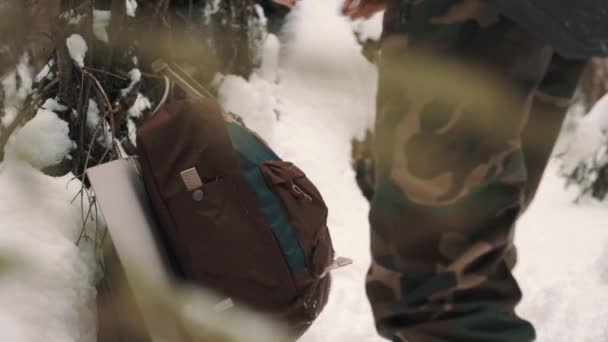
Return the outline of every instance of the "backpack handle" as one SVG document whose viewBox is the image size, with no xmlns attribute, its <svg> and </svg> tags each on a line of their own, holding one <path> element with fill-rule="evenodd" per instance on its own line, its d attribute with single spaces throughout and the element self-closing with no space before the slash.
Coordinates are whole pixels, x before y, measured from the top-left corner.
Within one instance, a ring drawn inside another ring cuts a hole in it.
<svg viewBox="0 0 608 342">
<path fill-rule="evenodd" d="M 195 80 L 177 64 L 173 63 L 167 63 L 160 59 L 152 63 L 152 71 L 168 78 L 185 91 L 188 96 L 197 99 L 203 99 L 209 97 L 213 98 L 212 94 Z"/>
<path fill-rule="evenodd" d="M 197 81 L 188 74 L 185 70 L 175 63 L 168 63 L 160 59 L 152 63 L 151 67 L 154 72 L 162 76 L 165 81 L 165 91 L 163 96 L 153 113 L 155 113 L 166 103 L 169 94 L 170 84 L 172 82 L 178 86 L 190 97 L 198 100 L 207 99 L 211 99 L 219 104 L 219 100 L 209 91 Z M 234 121 L 236 119 L 227 114 L 220 103 L 221 112 L 224 118 L 229 121 Z"/>
<path fill-rule="evenodd" d="M 163 75 L 162 76 L 165 84 L 163 96 L 157 105 L 152 112 L 153 116 L 167 101 L 169 95 L 170 89 L 171 83 L 170 85 L 170 80 L 167 76 Z"/>
</svg>

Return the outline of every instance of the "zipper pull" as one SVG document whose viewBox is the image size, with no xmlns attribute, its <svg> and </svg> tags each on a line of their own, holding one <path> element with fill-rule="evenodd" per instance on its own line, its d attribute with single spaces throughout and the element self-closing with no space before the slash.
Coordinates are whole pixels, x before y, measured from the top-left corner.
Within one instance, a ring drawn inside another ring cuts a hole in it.
<svg viewBox="0 0 608 342">
<path fill-rule="evenodd" d="M 318 278 L 322 278 L 332 271 L 341 268 L 348 266 L 352 264 L 353 264 L 353 260 L 349 258 L 341 257 L 337 257 L 331 264 L 326 267 L 324 271 Z"/>
<path fill-rule="evenodd" d="M 313 198 L 305 192 L 297 185 L 292 181 L 290 182 L 291 186 L 291 191 L 294 196 L 298 198 L 303 198 L 307 201 L 309 202 L 313 202 Z"/>
</svg>

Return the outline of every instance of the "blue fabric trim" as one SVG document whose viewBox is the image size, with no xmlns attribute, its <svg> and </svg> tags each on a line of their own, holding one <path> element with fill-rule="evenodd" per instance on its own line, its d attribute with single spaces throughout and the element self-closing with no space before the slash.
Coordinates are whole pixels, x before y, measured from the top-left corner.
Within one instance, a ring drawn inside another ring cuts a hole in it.
<svg viewBox="0 0 608 342">
<path fill-rule="evenodd" d="M 297 274 L 305 269 L 305 256 L 293 228 L 289 222 L 286 211 L 280 200 L 269 187 L 261 171 L 260 164 L 266 161 L 273 160 L 281 160 L 278 156 L 247 129 L 236 123 L 227 122 L 226 124 L 230 138 L 234 147 L 240 158 L 241 165 L 243 169 L 245 178 L 247 182 L 256 195 L 257 201 L 261 211 L 264 217 L 270 226 L 274 236 L 277 241 L 292 274 Z"/>
</svg>

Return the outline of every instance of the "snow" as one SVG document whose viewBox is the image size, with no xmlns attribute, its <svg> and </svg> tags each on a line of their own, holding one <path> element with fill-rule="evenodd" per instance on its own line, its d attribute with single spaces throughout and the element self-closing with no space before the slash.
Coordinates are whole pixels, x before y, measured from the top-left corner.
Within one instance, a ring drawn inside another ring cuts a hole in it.
<svg viewBox="0 0 608 342">
<path fill-rule="evenodd" d="M 382 31 L 382 22 L 384 17 L 383 12 L 380 12 L 375 14 L 367 20 L 360 19 L 360 20 L 353 21 L 352 26 L 354 32 L 358 35 L 359 39 L 363 42 L 370 40 L 374 41 L 378 41 L 380 39 Z"/>
<path fill-rule="evenodd" d="M 131 17 L 135 17 L 136 16 L 136 12 L 138 5 L 137 0 L 125 0 L 126 6 L 126 14 Z"/>
<path fill-rule="evenodd" d="M 89 103 L 88 108 L 86 125 L 89 130 L 94 131 L 97 126 L 99 122 L 100 118 L 100 112 L 99 107 L 97 103 L 94 99 L 89 99 Z"/>
<path fill-rule="evenodd" d="M 278 75 L 280 47 L 280 43 L 279 38 L 272 34 L 268 34 L 268 35 L 264 44 L 262 54 L 262 59 L 263 63 L 257 73 L 263 78 L 269 82 L 274 83 L 279 82 Z"/>
<path fill-rule="evenodd" d="M 30 69 L 30 57 L 25 53 L 20 59 L 15 71 L 11 72 L 1 79 L 0 78 L 4 99 L 4 107 L 0 113 L 0 124 L 5 127 L 9 126 L 17 116 L 18 112 L 22 108 L 25 101 L 31 92 L 33 83 L 31 70 Z"/>
<path fill-rule="evenodd" d="M 81 226 L 80 209 L 69 203 L 77 190 L 75 181 L 66 189 L 67 178 L 51 178 L 23 163 L 12 161 L 4 164 L 0 173 L 0 246 L 3 254 L 19 259 L 20 265 L 2 274 L 0 281 L 0 336 L 3 341 L 29 342 L 44 341 L 53 342 L 76 341 L 95 341 L 95 314 L 93 310 L 95 291 L 93 284 L 95 266 L 86 250 L 77 248 L 74 243 Z"/>
<path fill-rule="evenodd" d="M 144 111 L 149 110 L 152 106 L 152 104 L 149 99 L 144 96 L 140 93 L 138 93 L 135 101 L 131 107 L 128 111 L 128 116 L 131 118 L 140 118 L 142 115 Z"/>
<path fill-rule="evenodd" d="M 216 14 L 219 10 L 220 9 L 219 4 L 220 4 L 220 0 L 212 0 L 206 2 L 203 12 L 203 18 L 206 25 L 210 22 L 212 16 Z"/>
<path fill-rule="evenodd" d="M 139 69 L 135 68 L 128 72 L 128 74 L 131 82 L 130 83 L 128 87 L 124 89 L 121 89 L 121 94 L 124 96 L 130 93 L 134 86 L 141 81 L 141 72 Z"/>
<path fill-rule="evenodd" d="M 576 201 L 591 194 L 596 181 L 601 175 L 601 166 L 608 163 L 608 110 L 608 96 L 605 96 L 598 101 L 587 115 L 582 115 L 580 106 L 574 106 L 564 126 L 564 131 L 568 132 L 569 139 L 561 139 L 557 147 L 561 159 L 560 173 L 569 179 L 569 185 L 575 185 L 579 190 L 579 196 Z"/>
<path fill-rule="evenodd" d="M 153 106 L 150 100 L 142 94 L 138 92 L 136 99 L 133 104 L 128 110 L 127 115 L 128 113 L 129 118 L 140 118 L 144 111 L 148 110 Z M 128 95 L 133 89 L 141 80 L 142 75 L 140 70 L 137 68 L 133 68 L 128 74 L 131 81 L 127 88 L 121 90 L 122 97 Z M 135 59 L 133 63 L 137 64 Z"/>
<path fill-rule="evenodd" d="M 50 111 L 61 112 L 68 110 L 68 107 L 65 106 L 58 103 L 57 99 L 48 98 L 41 107 L 42 108 Z"/>
<path fill-rule="evenodd" d="M 266 26 L 267 22 L 267 19 L 264 11 L 261 5 L 257 4 L 254 7 L 255 10 L 258 18 L 259 18 L 259 23 L 264 26 Z"/>
<path fill-rule="evenodd" d="M 66 44 L 68 48 L 70 56 L 73 60 L 80 68 L 84 68 L 84 59 L 88 50 L 87 44 L 81 35 L 77 34 L 73 34 L 66 39 Z"/>
<path fill-rule="evenodd" d="M 16 265 L 3 270 L 0 280 L 0 340 L 23 342 L 48 341 L 53 342 L 76 341 L 94 341 L 96 325 L 93 307 L 95 297 L 94 278 L 97 272 L 91 251 L 84 242 L 79 249 L 74 245 L 82 226 L 81 209 L 71 204 L 71 200 L 79 190 L 78 181 L 69 182 L 69 176 L 58 178 L 49 177 L 36 170 L 60 162 L 72 148 L 73 144 L 68 137 L 67 123 L 61 120 L 50 109 L 58 109 L 57 101 L 49 100 L 44 104 L 48 109 L 40 109 L 34 118 L 12 135 L 6 150 L 5 158 L 0 167 L 0 258 L 7 258 Z M 4 90 L 10 89 L 7 103 L 17 110 L 30 91 L 32 82 L 28 59 L 24 57 L 18 67 L 16 73 L 3 81 Z M 17 87 L 17 76 L 21 83 Z"/>
<path fill-rule="evenodd" d="M 573 341 L 592 342 L 608 340 L 608 307 L 601 304 L 608 301 L 608 284 L 606 277 L 608 266 L 608 233 L 605 223 L 608 218 L 606 204 L 589 201 L 577 206 L 572 203 L 578 193 L 575 189 L 564 191 L 564 180 L 557 176 L 558 163 L 554 162 L 548 169 L 536 200 L 519 222 L 517 227 L 516 244 L 519 249 L 519 262 L 515 274 L 523 290 L 524 299 L 518 310 L 523 316 L 532 320 L 538 331 L 538 341 Z"/>
<path fill-rule="evenodd" d="M 579 120 L 574 136 L 564 148 L 565 155 L 563 161 L 563 168 L 564 172 L 569 173 L 573 171 L 581 162 L 594 157 L 599 147 L 605 141 L 604 136 L 608 129 L 608 96 L 604 96 L 597 102 L 589 113 Z"/>
<path fill-rule="evenodd" d="M 44 109 L 39 109 L 34 118 L 27 123 L 13 135 L 6 149 L 6 159 L 17 159 L 28 162 L 34 168 L 40 169 L 60 163 L 73 148 L 73 144 L 68 135 L 69 130 L 67 122 L 60 119 L 54 112 Z"/>
<path fill-rule="evenodd" d="M 89 99 L 89 103 L 87 115 L 87 120 L 86 125 L 90 132 L 95 132 L 99 124 L 101 119 L 99 107 L 96 101 L 92 99 Z M 97 136 L 97 141 L 103 146 L 107 148 L 112 144 L 113 138 L 110 125 L 104 120 L 101 124 L 100 131 L 98 138 Z"/>
<path fill-rule="evenodd" d="M 237 114 L 246 113 L 246 121 L 248 126 L 263 136 L 272 139 L 273 125 L 279 112 L 274 112 L 277 105 L 276 91 L 276 87 L 265 79 L 255 75 L 252 76 L 249 82 L 241 77 L 230 75 L 225 77 L 219 90 L 219 98 L 226 110 Z"/>
<path fill-rule="evenodd" d="M 96 322 L 94 306 L 96 291 L 94 285 L 99 276 L 90 245 L 84 241 L 79 249 L 75 244 L 82 227 L 81 208 L 72 204 L 72 200 L 80 188 L 78 181 L 70 181 L 71 176 L 60 178 L 49 177 L 37 170 L 60 162 L 73 147 L 69 138 L 67 123 L 59 119 L 56 114 L 46 109 L 40 109 L 34 118 L 12 136 L 6 149 L 5 159 L 0 165 L 0 255 L 3 268 L 0 277 L 0 341 L 30 342 L 43 341 L 55 342 L 78 341 L 95 341 L 96 331 Z M 31 77 L 25 62 L 16 70 L 21 80 L 20 100 L 31 90 Z M 57 102 L 47 101 L 46 105 L 57 107 Z"/>
<path fill-rule="evenodd" d="M 265 43 L 263 54 L 263 63 L 259 70 L 255 73 L 247 80 L 241 77 L 232 75 L 224 76 L 221 80 L 221 84 L 219 88 L 219 99 L 226 110 L 237 114 L 246 113 L 246 124 L 252 129 L 268 139 L 273 139 L 274 122 L 281 117 L 281 109 L 279 103 L 279 97 L 277 84 L 278 78 L 279 54 L 280 44 L 278 39 L 275 35 L 269 34 Z"/>
<path fill-rule="evenodd" d="M 46 78 L 51 80 L 52 76 L 51 67 L 54 66 L 55 62 L 54 60 L 50 60 L 36 76 L 34 80 L 35 84 L 40 82 L 44 79 Z"/>
<path fill-rule="evenodd" d="M 71 176 L 60 178 L 49 177 L 35 169 L 55 163 L 72 147 L 67 134 L 67 125 L 51 112 L 42 109 L 36 117 L 15 134 L 8 147 L 6 159 L 0 166 L 0 247 L 1 257 L 16 263 L 12 268 L 4 269 L 0 278 L 0 341 L 30 342 L 41 341 L 57 342 L 74 341 L 94 341 L 96 328 L 94 307 L 96 267 L 88 243 L 83 243 L 80 249 L 74 244 L 82 227 L 81 209 L 70 202 L 79 189 L 79 181 L 68 182 Z"/>
<path fill-rule="evenodd" d="M 107 10 L 93 10 L 93 32 L 96 38 L 103 42 L 108 43 L 109 39 L 107 29 L 110 23 L 111 17 L 111 11 Z"/>
<path fill-rule="evenodd" d="M 369 305 L 364 293 L 364 279 L 370 259 L 367 214 L 370 206 L 358 190 L 350 164 L 351 140 L 373 125 L 377 76 L 376 69 L 363 58 L 353 33 L 353 24 L 338 15 L 339 0 L 305 0 L 297 4 L 282 37 L 283 47 L 273 35 L 265 44 L 265 63 L 249 80 L 229 75 L 221 78 L 220 99 L 226 108 L 242 116 L 247 125 L 260 133 L 281 157 L 299 165 L 319 188 L 330 209 L 329 224 L 337 254 L 355 259 L 353 265 L 333 272 L 333 286 L 328 305 L 301 342 L 351 341 L 383 341 L 376 335 Z M 74 244 L 80 230 L 82 209 L 70 203 L 79 186 L 78 181 L 44 176 L 34 168 L 53 163 L 69 149 L 65 129 L 51 112 L 44 110 L 31 125 L 20 130 L 11 142 L 12 155 L 0 167 L 0 251 L 23 257 L 27 265 L 0 276 L 0 341 L 94 341 L 95 325 L 92 307 L 96 269 L 86 245 L 77 248 Z M 575 191 L 564 191 L 564 180 L 558 176 L 559 161 L 554 160 L 549 167 L 536 199 L 518 224 L 516 243 L 519 248 L 519 262 L 515 274 L 524 292 L 524 299 L 517 312 L 535 323 L 541 342 L 592 342 L 608 340 L 608 307 L 602 304 L 608 301 L 608 232 L 604 223 L 608 218 L 606 204 L 587 200 L 574 205 Z M 582 124 L 574 144 L 597 144 L 597 130 L 604 122 Z M 100 120 L 98 105 L 91 101 L 86 125 L 93 130 Z M 586 120 L 599 120 L 608 100 L 604 99 Z M 571 148 L 567 154 L 579 159 L 588 148 Z M 368 27 L 364 31 L 372 37 L 377 28 Z M 588 128 L 596 134 L 584 134 Z"/>
<path fill-rule="evenodd" d="M 10 107 L 5 109 L 2 117 L 0 121 L 0 124 L 5 127 L 9 127 L 13 122 L 17 116 L 17 111 L 14 107 Z"/>
<path fill-rule="evenodd" d="M 136 131 L 137 133 L 137 128 L 135 124 L 132 119 L 129 119 L 127 122 L 128 136 L 130 141 L 133 146 L 137 146 L 136 136 L 137 137 Z"/>
<path fill-rule="evenodd" d="M 80 23 L 85 16 L 80 14 L 79 14 L 75 16 L 71 16 L 68 22 L 71 25 L 76 25 L 80 24 Z"/>
</svg>

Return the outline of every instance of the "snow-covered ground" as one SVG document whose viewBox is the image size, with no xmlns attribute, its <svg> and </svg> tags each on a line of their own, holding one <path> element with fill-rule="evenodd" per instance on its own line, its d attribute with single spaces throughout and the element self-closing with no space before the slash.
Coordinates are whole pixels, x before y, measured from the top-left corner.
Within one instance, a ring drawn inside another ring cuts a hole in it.
<svg viewBox="0 0 608 342">
<path fill-rule="evenodd" d="M 598 203 L 572 204 L 578 193 L 576 189 L 564 191 L 564 179 L 558 176 L 557 163 L 553 163 L 548 169 L 536 199 L 527 212 L 520 220 L 517 227 L 516 244 L 519 249 L 519 262 L 515 273 L 524 293 L 524 299 L 519 308 L 519 313 L 533 322 L 538 327 L 538 341 L 576 341 L 597 342 L 608 341 L 608 307 L 602 304 L 608 302 L 608 220 L 608 205 Z"/>
<path fill-rule="evenodd" d="M 370 207 L 358 190 L 350 164 L 350 140 L 372 125 L 377 74 L 374 67 L 362 57 L 352 33 L 352 24 L 338 15 L 339 0 L 304 0 L 296 7 L 280 41 L 271 36 L 266 45 L 265 65 L 248 80 L 232 76 L 223 78 L 220 97 L 228 109 L 241 114 L 248 125 L 259 132 L 283 158 L 299 165 L 320 189 L 330 209 L 329 222 L 337 254 L 355 259 L 355 265 L 334 272 L 334 283 L 328 306 L 302 341 L 309 342 L 344 341 L 382 341 L 375 333 L 369 307 L 364 292 L 364 278 L 369 261 L 367 212 Z M 89 250 L 76 248 L 73 244 L 80 230 L 80 207 L 69 203 L 77 190 L 77 184 L 67 185 L 68 178 L 55 179 L 45 176 L 30 165 L 40 167 L 40 156 L 34 152 L 56 139 L 62 128 L 46 115 L 46 119 L 53 132 L 41 138 L 25 135 L 15 143 L 11 159 L 0 166 L 0 255 L 15 254 L 25 258 L 26 266 L 0 274 L 0 341 L 94 342 L 93 285 L 95 271 Z M 608 219 L 606 205 L 589 201 L 574 205 L 575 191 L 564 191 L 564 180 L 558 177 L 557 161 L 550 165 L 535 201 L 519 223 L 516 237 L 520 260 L 516 273 L 525 294 L 519 313 L 535 322 L 539 332 L 539 341 L 555 342 L 586 341 L 608 341 L 608 307 L 604 305 L 608 300 L 608 229 L 602 221 Z M 377 20 L 369 29 L 377 32 Z"/>
<path fill-rule="evenodd" d="M 0 173 L 0 254 L 18 262 L 14 268 L 0 274 L 0 340 L 20 342 L 49 341 L 95 341 L 95 289 L 93 285 L 94 263 L 89 252 L 80 250 L 73 245 L 79 233 L 81 220 L 80 211 L 69 203 L 76 192 L 74 188 L 66 189 L 67 178 L 51 179 L 27 165 L 4 165 Z"/>
</svg>

